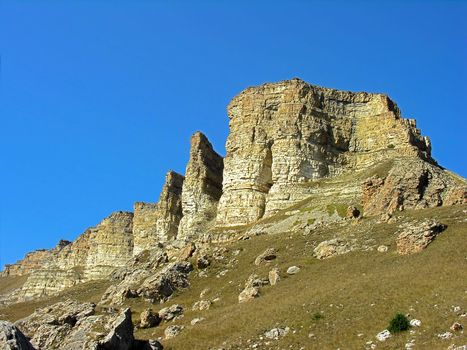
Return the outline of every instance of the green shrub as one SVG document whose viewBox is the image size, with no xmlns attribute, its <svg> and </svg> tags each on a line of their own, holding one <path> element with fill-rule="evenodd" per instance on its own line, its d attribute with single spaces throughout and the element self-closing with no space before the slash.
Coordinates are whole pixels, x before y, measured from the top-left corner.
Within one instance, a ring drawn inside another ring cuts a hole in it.
<svg viewBox="0 0 467 350">
<path fill-rule="evenodd" d="M 314 313 L 312 316 L 312 320 L 317 321 L 325 317 L 320 313 L 318 312 Z"/>
<path fill-rule="evenodd" d="M 390 322 L 388 329 L 391 333 L 396 333 L 408 330 L 410 326 L 410 322 L 406 316 L 400 313 L 399 313 L 395 315 L 395 316 Z"/>
<path fill-rule="evenodd" d="M 395 147 L 395 145 L 393 144 L 388 144 L 387 148 L 392 149 L 396 148 Z"/>
</svg>

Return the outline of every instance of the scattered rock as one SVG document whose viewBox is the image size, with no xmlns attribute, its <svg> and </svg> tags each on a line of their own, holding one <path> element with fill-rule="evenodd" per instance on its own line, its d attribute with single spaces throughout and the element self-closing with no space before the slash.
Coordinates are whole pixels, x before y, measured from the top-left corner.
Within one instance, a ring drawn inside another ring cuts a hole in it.
<svg viewBox="0 0 467 350">
<path fill-rule="evenodd" d="M 189 287 L 188 275 L 193 269 L 191 263 L 183 261 L 184 262 L 177 262 L 169 264 L 153 276 L 146 279 L 137 291 L 137 294 L 154 303 L 167 300 L 168 297 L 173 294 L 174 291 Z"/>
<path fill-rule="evenodd" d="M 196 302 L 195 302 L 192 308 L 193 311 L 197 311 L 208 310 L 212 304 L 213 303 L 209 300 L 200 300 Z"/>
<path fill-rule="evenodd" d="M 238 297 L 239 303 L 247 302 L 252 300 L 260 296 L 259 289 L 258 287 L 247 287 L 240 293 Z"/>
<path fill-rule="evenodd" d="M 457 322 L 456 322 L 449 328 L 453 331 L 458 332 L 463 330 L 463 328 L 462 324 L 461 324 Z"/>
<path fill-rule="evenodd" d="M 245 288 L 258 287 L 258 288 L 266 285 L 269 284 L 269 280 L 267 279 L 263 279 L 256 275 L 257 274 L 251 274 L 245 283 Z"/>
<path fill-rule="evenodd" d="M 179 325 L 171 325 L 166 328 L 164 332 L 165 339 L 169 339 L 173 338 L 179 334 L 180 334 L 184 327 Z"/>
<path fill-rule="evenodd" d="M 138 343 L 143 344 L 138 347 L 136 347 L 137 349 L 144 350 L 163 350 L 163 347 L 161 343 L 157 340 L 149 340 L 146 342 L 142 341 L 138 341 Z"/>
<path fill-rule="evenodd" d="M 376 335 L 376 339 L 381 342 L 382 342 L 388 339 L 391 335 L 391 333 L 387 329 L 382 331 Z"/>
<path fill-rule="evenodd" d="M 345 254 L 355 249 L 351 243 L 351 242 L 343 240 L 339 238 L 333 239 L 321 242 L 314 250 L 314 254 L 316 258 L 320 259 L 324 259 L 339 255 Z"/>
<path fill-rule="evenodd" d="M 276 254 L 277 252 L 275 248 L 269 248 L 267 249 L 255 259 L 255 265 L 259 265 L 264 262 L 270 261 L 276 259 Z"/>
<path fill-rule="evenodd" d="M 414 319 L 410 320 L 410 326 L 415 327 L 420 327 L 421 325 L 421 321 L 417 319 Z"/>
<path fill-rule="evenodd" d="M 29 341 L 25 336 L 16 326 L 9 322 L 5 321 L 0 321 L 0 348 L 3 350 L 34 350 L 34 348 Z"/>
<path fill-rule="evenodd" d="M 269 283 L 273 286 L 277 284 L 280 280 L 279 268 L 276 267 L 269 271 L 268 277 L 269 279 Z"/>
<path fill-rule="evenodd" d="M 284 327 L 286 328 L 274 328 L 264 333 L 264 336 L 269 339 L 277 339 L 280 337 L 282 337 L 288 334 L 290 330 L 289 327 Z"/>
<path fill-rule="evenodd" d="M 292 275 L 297 274 L 300 270 L 300 268 L 296 266 L 292 266 L 287 269 L 287 274 Z"/>
<path fill-rule="evenodd" d="M 153 313 L 152 308 L 151 310 L 150 308 L 143 311 L 140 316 L 140 322 L 139 327 L 142 328 L 149 328 L 157 326 L 161 321 L 161 317 L 157 314 Z"/>
<path fill-rule="evenodd" d="M 200 294 L 200 297 L 201 299 L 205 297 L 211 290 L 210 288 L 206 288 L 202 290 Z"/>
<path fill-rule="evenodd" d="M 388 246 L 384 245 L 380 245 L 379 247 L 378 245 L 377 251 L 381 253 L 387 252 L 388 250 Z"/>
<path fill-rule="evenodd" d="M 183 314 L 184 310 L 182 306 L 177 304 L 172 305 L 172 306 L 161 309 L 158 314 L 160 318 L 161 319 L 167 321 L 174 319 L 179 316 Z"/>
<path fill-rule="evenodd" d="M 192 320 L 191 320 L 190 324 L 192 325 L 196 325 L 196 324 L 201 322 L 206 318 L 200 317 L 202 318 L 195 318 Z"/>
<path fill-rule="evenodd" d="M 398 253 L 404 255 L 416 253 L 421 251 L 429 245 L 438 234 L 444 230 L 447 226 L 433 220 L 427 220 L 420 222 L 412 222 L 403 226 L 396 240 L 397 249 Z"/>
<path fill-rule="evenodd" d="M 443 332 L 445 333 L 441 333 L 437 335 L 438 337 L 439 338 L 445 340 L 452 338 L 453 334 L 450 332 Z"/>
</svg>

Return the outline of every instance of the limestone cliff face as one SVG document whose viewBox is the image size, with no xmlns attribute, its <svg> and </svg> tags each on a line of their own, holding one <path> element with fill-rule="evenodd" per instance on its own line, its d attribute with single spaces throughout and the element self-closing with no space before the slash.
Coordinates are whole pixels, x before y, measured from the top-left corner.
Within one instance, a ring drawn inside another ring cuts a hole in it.
<svg viewBox="0 0 467 350">
<path fill-rule="evenodd" d="M 226 145 L 227 153 L 224 163 L 223 193 L 219 204 L 217 220 L 219 226 L 239 225 L 253 222 L 303 198 L 295 189 L 297 184 L 343 173 L 349 169 L 354 170 L 372 165 L 395 154 L 420 157 L 431 160 L 429 139 L 421 136 L 413 121 L 402 119 L 398 108 L 387 96 L 379 94 L 354 93 L 313 86 L 297 79 L 246 89 L 232 100 L 228 107 L 230 131 Z"/>
<path fill-rule="evenodd" d="M 93 244 L 90 247 L 87 256 L 85 266 L 85 279 L 93 279 L 105 277 L 117 267 L 124 266 L 127 261 L 132 257 L 133 247 L 133 237 L 132 233 L 133 219 L 133 213 L 129 212 L 117 212 L 112 214 L 91 230 L 92 240 Z"/>
<path fill-rule="evenodd" d="M 184 178 L 183 176 L 173 171 L 168 171 L 165 182 L 157 204 L 153 203 L 136 202 L 134 206 L 134 217 L 133 232 L 134 242 L 133 255 L 137 255 L 143 250 L 152 248 L 156 246 L 158 242 L 165 242 L 174 239 L 177 234 L 180 221 L 182 217 L 182 201 L 181 197 Z"/>
<path fill-rule="evenodd" d="M 191 138 L 190 158 L 186 169 L 185 180 L 183 184 L 182 197 L 182 210 L 183 216 L 180 222 L 177 239 L 187 239 L 195 237 L 206 230 L 212 220 L 216 218 L 217 205 L 222 193 L 222 183 L 223 161 L 222 157 L 214 151 L 212 145 L 203 133 L 197 132 Z"/>
</svg>

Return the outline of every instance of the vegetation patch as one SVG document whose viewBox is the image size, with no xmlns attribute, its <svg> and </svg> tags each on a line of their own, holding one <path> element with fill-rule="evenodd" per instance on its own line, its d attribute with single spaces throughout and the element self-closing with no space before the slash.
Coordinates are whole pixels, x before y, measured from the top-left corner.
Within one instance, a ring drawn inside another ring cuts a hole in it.
<svg viewBox="0 0 467 350">
<path fill-rule="evenodd" d="M 401 313 L 397 313 L 393 319 L 390 322 L 388 329 L 391 333 L 399 333 L 408 330 L 410 327 L 410 323 L 407 317 Z"/>
</svg>

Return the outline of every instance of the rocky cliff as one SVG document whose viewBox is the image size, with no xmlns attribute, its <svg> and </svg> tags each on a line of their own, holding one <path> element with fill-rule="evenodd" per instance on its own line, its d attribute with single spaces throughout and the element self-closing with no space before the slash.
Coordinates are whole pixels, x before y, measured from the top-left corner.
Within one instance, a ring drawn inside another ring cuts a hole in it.
<svg viewBox="0 0 467 350">
<path fill-rule="evenodd" d="M 73 243 L 62 241 L 54 249 L 31 252 L 21 262 L 6 266 L 3 276 L 28 276 L 26 283 L 12 294 L 10 300 L 23 300 L 56 293 L 81 282 L 106 278 L 116 269 L 140 262 L 146 251 L 158 250 L 166 252 L 170 258 L 193 255 L 194 243 L 200 246 L 214 240 L 216 233 L 226 242 L 238 232 L 236 228 L 254 224 L 304 200 L 313 200 L 314 206 L 306 220 L 300 224 L 310 230 L 321 225 L 342 220 L 342 208 L 350 205 L 361 208 L 365 216 L 391 214 L 397 211 L 467 203 L 466 182 L 438 166 L 431 156 L 431 145 L 428 138 L 421 136 L 414 120 L 404 119 L 395 103 L 385 95 L 342 91 L 314 86 L 297 79 L 247 88 L 234 98 L 228 106 L 230 132 L 226 144 L 227 153 L 225 159 L 215 152 L 207 137 L 198 132 L 193 135 L 185 176 L 169 170 L 158 203 L 135 202 L 134 213 L 124 212 L 113 213 L 96 226 L 87 230 Z M 273 229 L 259 222 L 248 233 L 258 234 Z M 293 223 L 286 220 L 273 231 L 287 230 Z M 149 276 L 139 272 L 127 285 Z M 176 253 L 188 243 L 187 250 Z"/>
<path fill-rule="evenodd" d="M 230 132 L 227 140 L 223 188 L 223 194 L 220 201 L 217 220 L 220 225 L 236 225 L 250 223 L 303 199 L 305 195 L 296 190 L 299 184 L 368 167 L 388 158 L 398 156 L 412 156 L 431 161 L 429 139 L 420 135 L 414 120 L 402 119 L 397 105 L 385 95 L 341 91 L 314 86 L 296 79 L 246 89 L 233 99 L 228 108 L 230 123 Z"/>
</svg>

